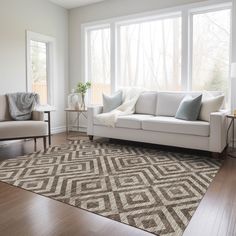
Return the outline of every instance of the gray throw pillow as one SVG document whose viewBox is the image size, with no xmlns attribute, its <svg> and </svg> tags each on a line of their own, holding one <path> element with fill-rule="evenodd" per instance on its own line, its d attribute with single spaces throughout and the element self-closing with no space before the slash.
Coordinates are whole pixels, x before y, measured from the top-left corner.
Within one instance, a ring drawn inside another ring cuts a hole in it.
<svg viewBox="0 0 236 236">
<path fill-rule="evenodd" d="M 177 111 L 175 118 L 185 120 L 192 121 L 196 121 L 198 118 L 200 112 L 202 97 L 202 95 L 199 96 L 194 98 L 193 98 L 190 96 L 186 96 L 182 101 Z"/>
<path fill-rule="evenodd" d="M 118 91 L 118 92 L 111 96 L 106 96 L 108 95 L 103 94 L 103 113 L 107 113 L 115 109 L 121 105 L 122 103 L 122 91 Z"/>
</svg>

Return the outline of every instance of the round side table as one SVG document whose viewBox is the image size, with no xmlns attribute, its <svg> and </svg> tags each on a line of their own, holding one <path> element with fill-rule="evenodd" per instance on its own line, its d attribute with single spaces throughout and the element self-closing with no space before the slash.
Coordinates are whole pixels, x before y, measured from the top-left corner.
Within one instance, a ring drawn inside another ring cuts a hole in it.
<svg viewBox="0 0 236 236">
<path fill-rule="evenodd" d="M 66 129 L 67 139 L 69 140 L 73 140 L 72 136 L 71 138 L 70 135 L 70 131 L 69 118 L 69 114 L 71 113 L 75 113 L 77 114 L 76 119 L 72 122 L 75 123 L 76 123 L 76 125 L 78 133 L 79 133 L 80 123 L 80 117 L 83 116 L 86 120 L 87 118 L 87 109 L 81 110 L 79 110 L 67 108 L 65 109 L 66 115 Z M 81 134 L 78 134 L 77 137 L 82 136 Z M 87 135 L 82 135 L 85 136 Z"/>
</svg>

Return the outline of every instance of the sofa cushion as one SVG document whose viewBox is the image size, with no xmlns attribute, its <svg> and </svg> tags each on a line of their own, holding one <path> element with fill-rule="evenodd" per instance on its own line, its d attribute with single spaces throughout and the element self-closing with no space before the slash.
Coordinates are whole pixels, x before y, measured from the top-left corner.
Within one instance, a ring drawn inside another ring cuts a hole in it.
<svg viewBox="0 0 236 236">
<path fill-rule="evenodd" d="M 169 117 L 160 116 L 156 117 L 147 119 L 142 122 L 142 129 L 150 131 L 164 132 L 171 133 L 187 134 L 208 137 L 210 133 L 210 126 L 209 122 L 199 121 L 190 121 L 180 120 L 173 117 Z"/>
<path fill-rule="evenodd" d="M 142 121 L 154 117 L 151 115 L 133 114 L 134 115 L 122 116 L 117 119 L 116 126 L 117 128 L 121 128 L 138 129 L 142 129 Z"/>
<path fill-rule="evenodd" d="M 16 138 L 31 137 L 44 136 L 48 134 L 48 127 L 46 122 L 40 121 L 6 121 L 4 122 L 0 122 L 0 139 L 7 139 Z"/>
<path fill-rule="evenodd" d="M 156 114 L 158 116 L 175 116 L 180 104 L 183 99 L 185 95 L 184 95 L 181 93 L 173 93 L 159 92 L 158 95 L 157 103 Z"/>
<path fill-rule="evenodd" d="M 142 127 L 142 121 L 146 119 L 148 119 L 153 117 L 155 116 L 149 115 L 138 114 L 134 114 L 132 115 L 122 116 L 118 117 L 117 121 L 115 125 L 115 127 L 120 128 L 138 129 L 141 129 Z M 97 120 L 95 116 L 94 118 L 94 125 L 103 126 L 104 126 L 104 124 L 100 123 L 98 118 Z"/>
<path fill-rule="evenodd" d="M 138 100 L 136 104 L 135 111 L 135 113 L 140 114 L 144 114 L 155 115 L 156 109 L 157 96 L 157 92 L 145 92 L 140 95 Z"/>
<path fill-rule="evenodd" d="M 194 92 L 188 91 L 190 92 L 159 92 L 158 95 L 157 102 L 156 115 L 159 116 L 166 116 L 173 117 L 175 116 L 181 102 L 186 95 L 190 95 L 194 98 L 202 94 L 201 92 Z"/>
</svg>

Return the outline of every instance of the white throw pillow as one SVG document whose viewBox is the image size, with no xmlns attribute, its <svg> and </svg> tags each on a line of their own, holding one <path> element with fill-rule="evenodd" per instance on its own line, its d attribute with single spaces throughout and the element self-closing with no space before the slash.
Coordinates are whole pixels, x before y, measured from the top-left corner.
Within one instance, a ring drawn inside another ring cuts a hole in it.
<svg viewBox="0 0 236 236">
<path fill-rule="evenodd" d="M 206 121 L 210 122 L 210 114 L 214 112 L 218 112 L 222 106 L 224 101 L 224 96 L 218 96 L 216 97 L 207 99 L 207 100 L 202 101 L 201 109 L 200 111 L 199 120 Z"/>
</svg>

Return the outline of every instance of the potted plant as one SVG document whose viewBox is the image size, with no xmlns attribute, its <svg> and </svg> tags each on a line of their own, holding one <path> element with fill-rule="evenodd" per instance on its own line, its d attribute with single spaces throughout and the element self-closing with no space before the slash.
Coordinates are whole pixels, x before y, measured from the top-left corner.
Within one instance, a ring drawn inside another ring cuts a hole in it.
<svg viewBox="0 0 236 236">
<path fill-rule="evenodd" d="M 77 93 L 81 94 L 82 100 L 81 109 L 85 109 L 85 96 L 89 88 L 90 90 L 91 86 L 91 82 L 87 82 L 85 83 L 79 82 L 77 86 L 76 91 Z"/>
</svg>

